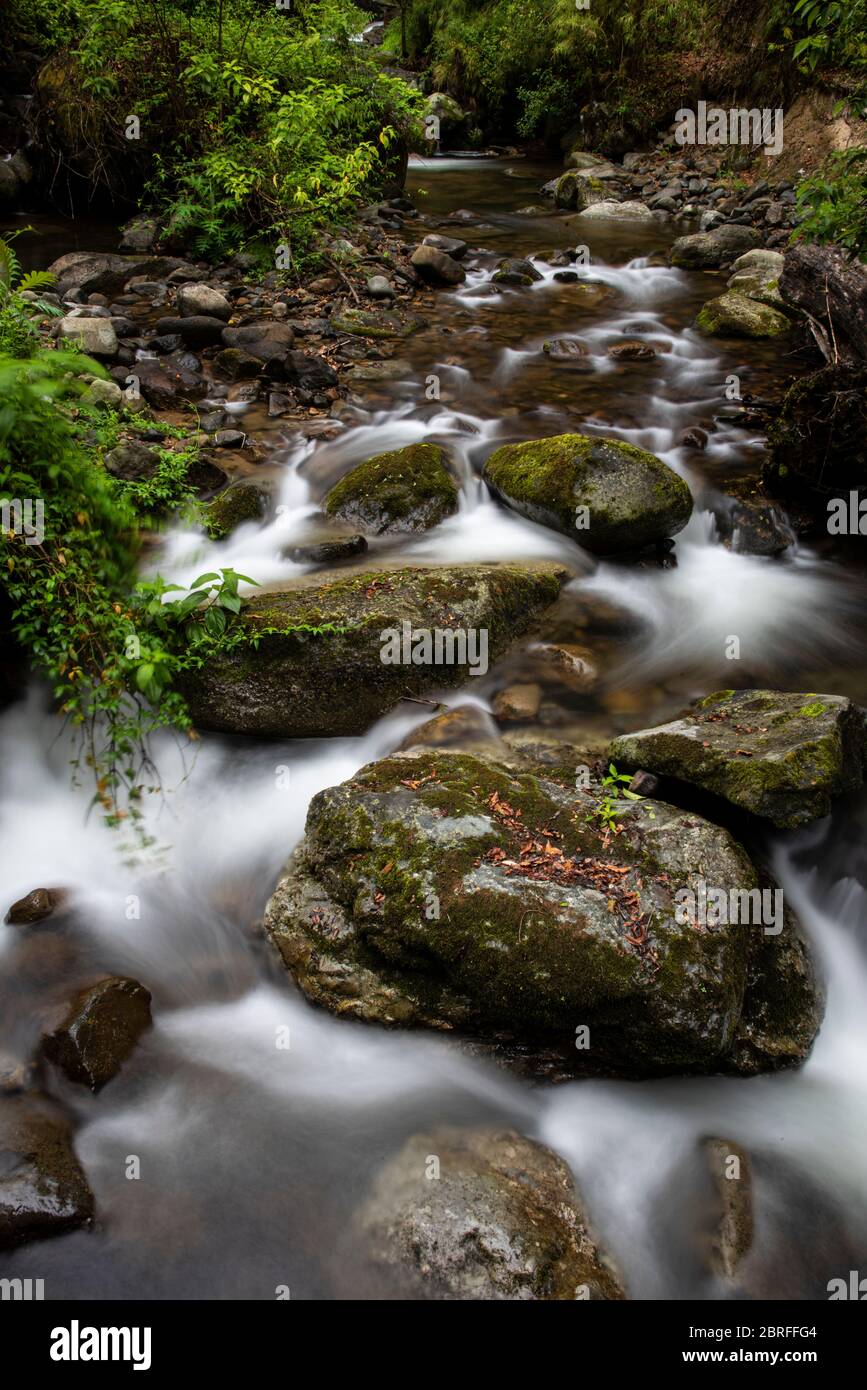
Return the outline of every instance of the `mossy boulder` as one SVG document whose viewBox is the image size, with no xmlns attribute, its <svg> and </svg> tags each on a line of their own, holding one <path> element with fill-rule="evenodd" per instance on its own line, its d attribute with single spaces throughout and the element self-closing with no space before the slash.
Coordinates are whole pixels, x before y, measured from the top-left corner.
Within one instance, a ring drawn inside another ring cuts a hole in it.
<svg viewBox="0 0 867 1390">
<path fill-rule="evenodd" d="M 734 806 L 788 830 L 827 815 L 834 798 L 862 787 L 867 763 L 867 715 L 851 701 L 841 696 L 756 690 L 720 691 L 697 702 L 683 717 L 670 723 L 619 737 L 609 746 L 609 756 L 620 768 L 641 769 L 685 783 L 726 800 Z"/>
<path fill-rule="evenodd" d="M 595 177 L 593 171 L 583 174 L 574 169 L 569 169 L 556 180 L 554 191 L 554 202 L 557 207 L 580 212 L 595 203 L 602 202 L 605 198 L 605 186 L 601 179 Z"/>
<path fill-rule="evenodd" d="M 692 510 L 692 498 L 687 484 L 656 456 L 629 443 L 571 434 L 500 447 L 489 457 L 482 475 L 496 497 L 529 519 L 563 533 L 593 553 L 608 554 L 636 550 L 673 536 L 687 524 Z"/>
<path fill-rule="evenodd" d="M 390 532 L 420 532 L 437 525 L 458 509 L 458 490 L 446 467 L 445 455 L 439 447 L 429 444 L 415 444 L 381 454 L 355 467 L 329 491 L 325 501 L 325 511 L 330 516 L 351 522 L 374 534 Z"/>
<path fill-rule="evenodd" d="M 768 304 L 746 294 L 739 289 L 729 289 L 722 295 L 705 303 L 696 318 L 695 327 L 706 336 L 718 336 L 760 338 L 776 337 L 790 330 L 791 324 L 787 316 Z"/>
<path fill-rule="evenodd" d="M 322 581 L 317 578 L 292 590 L 258 594 L 246 604 L 239 618 L 241 644 L 214 654 L 203 668 L 188 675 L 185 688 L 195 723 L 205 729 L 296 738 L 360 734 L 405 696 L 418 696 L 433 688 L 466 684 L 473 668 L 465 658 L 471 656 L 470 632 L 478 645 L 485 636 L 488 661 L 496 660 L 557 597 L 569 571 L 550 564 L 506 564 L 439 568 L 409 568 L 352 573 Z M 415 647 L 418 660 L 407 664 L 382 660 L 390 636 L 433 632 L 458 634 L 455 642 L 443 641 L 441 662 L 424 660 L 423 644 Z"/>
<path fill-rule="evenodd" d="M 427 326 L 427 321 L 419 316 L 396 310 L 392 311 L 344 307 L 331 317 L 331 327 L 338 333 L 381 339 L 406 338 Z"/>
<path fill-rule="evenodd" d="M 552 1151 L 513 1131 L 445 1127 L 411 1137 L 381 1170 L 366 1201 L 353 1220 L 353 1230 L 369 1272 L 384 1296 L 432 1300 L 618 1300 L 626 1297 L 612 1262 L 599 1249 L 591 1234 L 567 1165 Z M 438 1161 L 436 1176 L 432 1178 L 432 1157 Z"/>
<path fill-rule="evenodd" d="M 260 522 L 268 512 L 269 500 L 262 488 L 253 483 L 239 482 L 227 487 L 205 507 L 205 525 L 210 536 L 216 540 L 223 539 L 244 522 Z"/>
<path fill-rule="evenodd" d="M 423 748 L 373 763 L 345 784 L 322 791 L 311 802 L 305 835 L 267 907 L 264 926 L 306 997 L 341 1016 L 393 1026 L 421 1026 L 462 1033 L 539 1075 L 588 1074 L 648 1075 L 669 1072 L 769 1069 L 802 1061 L 818 1025 L 820 1009 L 816 987 L 805 1010 L 803 990 L 786 1003 L 786 953 L 779 948 L 762 956 L 762 978 L 748 994 L 763 927 L 736 922 L 708 927 L 687 919 L 676 893 L 703 881 L 725 889 L 753 891 L 758 882 L 755 867 L 727 830 L 650 799 L 623 803 L 615 835 L 599 817 L 601 787 L 578 791 L 552 767 L 508 764 L 482 753 Z M 814 984 L 807 948 L 799 937 L 790 947 L 805 981 Z M 763 999 L 776 1001 L 763 1031 L 754 1021 Z"/>
</svg>

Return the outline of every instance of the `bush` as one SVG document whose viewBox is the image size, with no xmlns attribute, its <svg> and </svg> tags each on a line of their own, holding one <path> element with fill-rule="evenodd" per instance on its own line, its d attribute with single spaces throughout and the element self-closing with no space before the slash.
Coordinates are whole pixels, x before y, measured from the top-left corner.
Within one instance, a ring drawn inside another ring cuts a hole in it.
<svg viewBox="0 0 867 1390">
<path fill-rule="evenodd" d="M 79 33 L 43 65 L 38 82 L 45 113 L 43 134 L 69 165 L 91 183 L 138 198 L 143 182 L 152 208 L 167 214 L 173 232 L 201 255 L 221 256 L 263 236 L 272 252 L 282 243 L 301 257 L 316 231 L 347 211 L 359 195 L 374 190 L 388 178 L 389 164 L 409 134 L 422 101 L 410 86 L 384 73 L 372 50 L 352 40 L 368 20 L 349 0 L 295 0 L 290 11 L 247 0 L 78 0 Z"/>
<path fill-rule="evenodd" d="M 858 148 L 832 155 L 822 170 L 801 182 L 798 188 L 798 208 L 804 219 L 794 233 L 794 239 L 837 244 L 852 257 L 867 262 L 867 150 Z"/>
</svg>

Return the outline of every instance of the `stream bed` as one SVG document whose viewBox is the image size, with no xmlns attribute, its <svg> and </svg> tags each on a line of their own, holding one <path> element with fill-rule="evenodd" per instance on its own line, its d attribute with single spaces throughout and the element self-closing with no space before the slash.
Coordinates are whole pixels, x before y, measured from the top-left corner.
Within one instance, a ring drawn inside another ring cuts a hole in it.
<svg viewBox="0 0 867 1390">
<path fill-rule="evenodd" d="M 867 1235 L 867 925 L 867 796 L 839 801 L 828 820 L 769 840 L 766 848 L 787 898 L 804 923 L 828 977 L 828 1007 L 819 1039 L 803 1070 L 749 1079 L 588 1080 L 538 1087 L 438 1036 L 367 1028 L 311 1009 L 291 984 L 256 926 L 283 864 L 302 834 L 309 798 L 395 748 L 432 709 L 405 702 L 361 737 L 272 743 L 204 735 L 194 754 L 166 739 L 156 752 L 164 791 L 147 810 L 155 846 L 146 856 L 118 853 L 117 837 L 85 817 L 89 792 L 69 788 L 68 748 L 38 688 L 0 720 L 5 895 L 9 903 L 43 882 L 73 888 L 80 922 L 73 938 L 0 926 L 0 1046 L 19 1054 L 39 1037 L 39 1008 L 97 970 L 140 978 L 154 994 L 154 1025 L 113 1083 L 96 1098 L 64 1082 L 58 1091 L 77 1117 L 76 1147 L 97 1200 L 97 1226 L 6 1254 L 3 1275 L 45 1279 L 49 1299 L 267 1299 L 287 1285 L 293 1299 L 392 1298 L 401 1290 L 371 1280 L 350 1220 L 384 1161 L 411 1135 L 443 1123 L 509 1125 L 548 1144 L 571 1165 L 600 1243 L 614 1256 L 632 1299 L 824 1298 L 827 1281 L 855 1269 Z M 286 437 L 270 464 L 279 492 L 277 514 L 215 543 L 179 526 L 148 563 L 168 580 L 188 584 L 197 573 L 229 565 L 271 588 L 299 581 L 311 568 L 283 558 L 287 547 L 321 531 L 320 499 L 338 477 L 372 454 L 426 439 L 447 446 L 462 484 L 460 511 L 425 536 L 373 541 L 363 566 L 550 559 L 574 572 L 555 610 L 559 637 L 589 644 L 601 674 L 597 687 L 564 703 L 545 691 L 537 718 L 547 734 L 576 744 L 671 719 L 691 698 L 734 685 L 839 693 L 867 703 L 862 565 L 857 556 L 799 543 L 779 558 L 760 558 L 722 545 L 713 512 L 731 484 L 760 471 L 762 438 L 738 423 L 724 386 L 733 373 L 752 396 L 770 398 L 798 366 L 778 344 L 706 339 L 690 327 L 699 306 L 720 289 L 720 276 L 668 268 L 661 253 L 681 229 L 671 223 L 588 222 L 580 235 L 566 217 L 522 212 L 551 171 L 524 161 L 442 159 L 412 163 L 408 188 L 423 212 L 491 254 L 536 257 L 542 281 L 493 296 L 485 291 L 491 257 L 468 255 L 466 283 L 431 297 L 428 328 L 397 346 L 408 374 L 342 406 L 339 429 L 319 438 Z M 593 560 L 569 540 L 523 520 L 492 500 L 478 475 L 496 445 L 572 431 L 624 439 L 654 452 L 689 482 L 697 508 L 674 548 L 676 563 Z M 753 1160 L 755 1240 L 734 1293 L 703 1260 L 702 1198 L 690 1164 L 697 1140 L 710 1135 L 745 1146 Z M 573 284 L 557 281 L 544 255 L 583 241 L 592 257 Z M 448 699 L 489 707 L 504 674 L 496 667 Z M 646 361 L 613 361 L 606 348 L 627 336 L 656 348 Z M 506 658 L 509 682 L 538 678 L 526 649 Z M 581 343 L 581 356 L 551 356 L 550 341 Z M 680 442 L 695 427 L 710 434 L 702 452 Z M 740 661 L 725 657 L 730 635 L 740 638 Z"/>
</svg>

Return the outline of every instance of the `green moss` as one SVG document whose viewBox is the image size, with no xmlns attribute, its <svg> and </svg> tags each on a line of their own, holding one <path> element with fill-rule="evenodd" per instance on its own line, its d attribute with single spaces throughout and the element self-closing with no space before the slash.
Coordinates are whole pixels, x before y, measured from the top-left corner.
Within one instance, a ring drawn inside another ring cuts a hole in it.
<svg viewBox="0 0 867 1390">
<path fill-rule="evenodd" d="M 223 539 L 241 524 L 248 521 L 260 521 L 267 512 L 268 504 L 267 498 L 259 487 L 246 483 L 236 483 L 223 491 L 204 508 L 206 531 L 215 540 Z"/>
<path fill-rule="evenodd" d="M 571 434 L 501 447 L 492 454 L 485 465 L 484 478 L 496 496 L 533 521 L 558 530 L 594 553 L 613 553 L 638 549 L 673 535 L 685 525 L 692 511 L 691 495 L 685 482 L 654 455 L 625 442 Z M 589 526 L 576 526 L 580 509 L 586 509 Z"/>
<path fill-rule="evenodd" d="M 375 456 L 350 471 L 328 494 L 324 506 L 328 515 L 356 522 L 377 534 L 392 531 L 420 531 L 436 525 L 457 510 L 458 491 L 445 466 L 445 457 L 441 449 L 431 444 L 416 444 Z"/>
</svg>

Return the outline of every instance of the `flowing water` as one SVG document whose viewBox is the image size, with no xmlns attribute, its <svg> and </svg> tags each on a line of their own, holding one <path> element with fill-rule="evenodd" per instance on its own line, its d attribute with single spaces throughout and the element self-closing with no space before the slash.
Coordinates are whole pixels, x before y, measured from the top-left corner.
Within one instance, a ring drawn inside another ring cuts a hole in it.
<svg viewBox="0 0 867 1390">
<path fill-rule="evenodd" d="M 753 1156 L 756 1240 L 734 1297 L 824 1298 L 826 1282 L 855 1268 L 867 1234 L 867 975 L 865 927 L 867 799 L 853 798 L 808 831 L 772 838 L 765 848 L 826 969 L 829 988 L 827 1016 L 811 1058 L 800 1072 L 745 1080 L 585 1081 L 539 1088 L 432 1035 L 369 1029 L 310 1009 L 275 963 L 255 926 L 287 855 L 302 834 L 309 797 L 392 749 L 431 711 L 406 703 L 360 738 L 268 743 L 205 736 L 193 758 L 166 739 L 157 754 L 164 791 L 147 813 L 159 848 L 145 859 L 119 854 L 116 838 L 85 817 L 87 791 L 69 788 L 68 749 L 38 689 L 0 721 L 5 896 L 10 902 L 41 883 L 74 888 L 81 918 L 74 934 L 0 928 L 0 1047 L 25 1056 L 39 1038 L 41 1010 L 96 973 L 130 973 L 153 990 L 155 1023 L 117 1079 L 96 1098 L 71 1085 L 61 1091 L 79 1121 L 75 1143 L 98 1201 L 97 1229 L 22 1248 L 4 1260 L 4 1274 L 45 1278 L 49 1298 L 272 1299 L 281 1284 L 296 1298 L 399 1297 L 399 1289 L 371 1284 L 350 1220 L 380 1164 L 410 1135 L 440 1123 L 509 1124 L 553 1146 L 572 1166 L 601 1242 L 618 1260 L 633 1298 L 732 1297 L 706 1265 L 706 1201 L 695 1142 L 713 1134 L 744 1145 Z M 468 281 L 455 292 L 431 296 L 429 329 L 398 345 L 406 376 L 344 404 L 338 428 L 315 440 L 287 436 L 268 468 L 278 495 L 276 517 L 215 544 L 177 528 L 152 566 L 181 584 L 200 570 L 229 564 L 271 587 L 311 573 L 282 552 L 324 527 L 318 503 L 335 478 L 372 453 L 427 438 L 447 445 L 463 483 L 459 514 L 422 538 L 374 542 L 364 566 L 555 558 L 575 573 L 548 623 L 552 634 L 589 645 L 602 675 L 597 690 L 566 702 L 548 691 L 539 714 L 547 732 L 576 744 L 668 718 L 690 698 L 730 684 L 833 691 L 867 699 L 859 558 L 800 545 L 780 559 L 761 559 L 720 544 L 712 511 L 733 481 L 758 471 L 762 440 L 733 420 L 723 383 L 734 372 L 744 392 L 767 396 L 796 365 L 775 345 L 707 341 L 689 327 L 699 305 L 719 289 L 719 277 L 669 269 L 660 254 L 675 234 L 670 224 L 577 224 L 549 214 L 519 213 L 551 171 L 518 162 L 439 160 L 412 165 L 409 180 L 425 216 L 471 241 Z M 593 561 L 573 543 L 506 512 L 488 498 L 478 471 L 496 444 L 573 430 L 623 438 L 654 451 L 689 481 L 698 506 L 675 548 L 677 564 Z M 534 254 L 543 280 L 493 297 L 484 288 L 496 257 Z M 578 283 L 556 282 L 544 254 L 582 242 L 591 249 Z M 652 360 L 615 363 L 605 350 L 626 335 L 656 347 Z M 450 700 L 488 704 L 504 682 L 502 665 Z M 584 355 L 555 361 L 542 347 L 551 338 L 580 341 Z M 711 433 L 705 452 L 681 446 L 683 431 L 699 425 Z M 532 654 L 509 658 L 509 679 L 533 673 Z M 740 637 L 740 662 L 725 659 L 729 636 Z M 473 208 L 475 225 L 451 217 L 462 206 Z M 129 1156 L 140 1158 L 140 1178 L 126 1177 Z M 274 1045 L 288 1027 L 291 1047 Z"/>
</svg>

